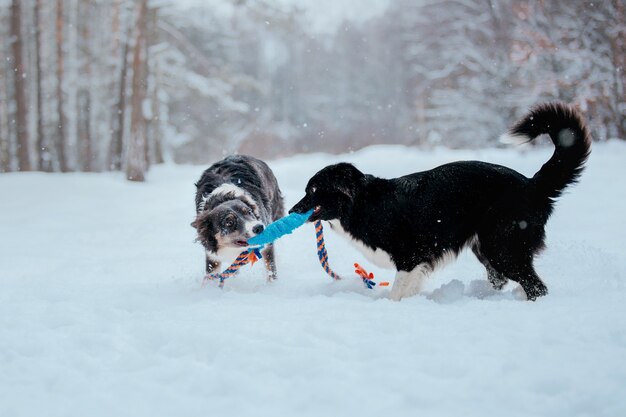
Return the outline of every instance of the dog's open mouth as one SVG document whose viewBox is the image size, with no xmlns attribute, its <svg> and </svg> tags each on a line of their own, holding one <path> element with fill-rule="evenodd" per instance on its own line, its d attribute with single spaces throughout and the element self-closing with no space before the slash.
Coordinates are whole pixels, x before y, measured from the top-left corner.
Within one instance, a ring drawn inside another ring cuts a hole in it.
<svg viewBox="0 0 626 417">
<path fill-rule="evenodd" d="M 321 212 L 321 206 L 315 206 L 315 207 L 312 214 L 310 215 L 309 220 L 310 221 L 315 221 L 319 216 Z"/>
<path fill-rule="evenodd" d="M 248 246 L 248 242 L 245 240 L 236 240 L 234 243 L 235 245 L 240 247 L 244 247 Z"/>
</svg>

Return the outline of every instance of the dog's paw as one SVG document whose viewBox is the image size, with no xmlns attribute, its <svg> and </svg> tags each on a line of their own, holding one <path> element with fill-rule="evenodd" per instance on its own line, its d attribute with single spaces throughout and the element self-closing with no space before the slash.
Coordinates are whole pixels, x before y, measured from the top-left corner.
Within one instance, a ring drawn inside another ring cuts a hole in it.
<svg viewBox="0 0 626 417">
<path fill-rule="evenodd" d="M 404 298 L 411 296 L 405 292 L 403 288 L 401 288 L 393 287 L 390 293 L 389 294 L 388 298 L 393 301 L 400 301 Z"/>
<path fill-rule="evenodd" d="M 402 297 L 403 296 L 399 294 L 395 294 L 391 293 L 389 295 L 389 299 L 393 301 L 401 301 Z"/>
</svg>

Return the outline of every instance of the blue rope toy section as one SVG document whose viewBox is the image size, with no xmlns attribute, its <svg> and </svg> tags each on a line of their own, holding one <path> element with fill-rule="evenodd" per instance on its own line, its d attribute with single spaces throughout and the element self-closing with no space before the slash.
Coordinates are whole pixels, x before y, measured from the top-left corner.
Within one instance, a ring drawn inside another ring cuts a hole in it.
<svg viewBox="0 0 626 417">
<path fill-rule="evenodd" d="M 249 263 L 253 263 L 262 258 L 261 251 L 265 245 L 271 243 L 281 237 L 292 232 L 305 223 L 313 212 L 311 209 L 309 212 L 301 214 L 293 213 L 274 222 L 266 227 L 262 233 L 248 240 L 249 245 L 256 246 L 241 253 L 233 263 L 224 271 L 220 273 L 207 274 L 203 281 L 203 287 L 209 280 L 219 280 L 219 287 L 223 288 L 225 280 L 236 275 L 242 267 Z"/>
<path fill-rule="evenodd" d="M 267 226 L 262 233 L 248 240 L 248 243 L 254 246 L 262 246 L 266 244 L 271 243 L 283 236 L 291 233 L 296 229 L 303 225 L 306 222 L 313 212 L 313 210 L 309 210 L 308 212 L 300 214 L 301 213 L 293 213 L 274 222 Z"/>
</svg>

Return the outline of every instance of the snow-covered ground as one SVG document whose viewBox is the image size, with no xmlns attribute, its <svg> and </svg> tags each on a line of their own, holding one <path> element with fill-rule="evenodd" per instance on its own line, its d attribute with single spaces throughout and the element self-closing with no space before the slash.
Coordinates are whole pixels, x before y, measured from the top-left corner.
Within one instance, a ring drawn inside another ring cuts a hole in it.
<svg viewBox="0 0 626 417">
<path fill-rule="evenodd" d="M 277 243 L 279 281 L 267 285 L 261 264 L 228 281 L 223 291 L 212 284 L 202 290 L 203 250 L 193 241 L 194 183 L 203 167 L 162 166 L 152 170 L 145 185 L 126 182 L 117 174 L 0 174 L 0 416 L 325 416 L 622 416 L 626 414 L 626 144 L 614 142 L 595 146 L 582 182 L 562 197 L 547 229 L 548 247 L 536 265 L 551 293 L 535 303 L 517 300 L 512 283 L 501 293 L 486 292 L 484 270 L 468 253 L 433 277 L 424 294 L 398 303 L 385 299 L 389 289 L 366 290 L 356 278 L 332 283 L 317 264 L 312 226 L 305 226 Z M 426 169 L 456 159 L 479 159 L 504 164 L 531 176 L 547 159 L 552 150 L 422 151 L 400 147 L 373 147 L 345 156 L 314 154 L 271 162 L 290 207 L 302 194 L 307 179 L 323 165 L 348 159 L 366 172 L 388 177 Z M 377 279 L 392 280 L 393 272 L 376 269 L 328 228 L 327 239 L 331 264 L 337 272 L 349 275 L 354 260 L 375 271 Z"/>
</svg>

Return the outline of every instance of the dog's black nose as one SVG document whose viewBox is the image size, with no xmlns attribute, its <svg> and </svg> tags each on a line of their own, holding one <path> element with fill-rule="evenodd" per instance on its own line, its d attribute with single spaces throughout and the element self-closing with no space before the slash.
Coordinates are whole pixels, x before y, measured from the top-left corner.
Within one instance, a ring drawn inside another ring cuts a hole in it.
<svg viewBox="0 0 626 417">
<path fill-rule="evenodd" d="M 257 224 L 259 225 L 254 226 L 252 230 L 254 234 L 255 233 L 257 235 L 263 232 L 264 228 L 265 227 L 261 224 Z"/>
</svg>

